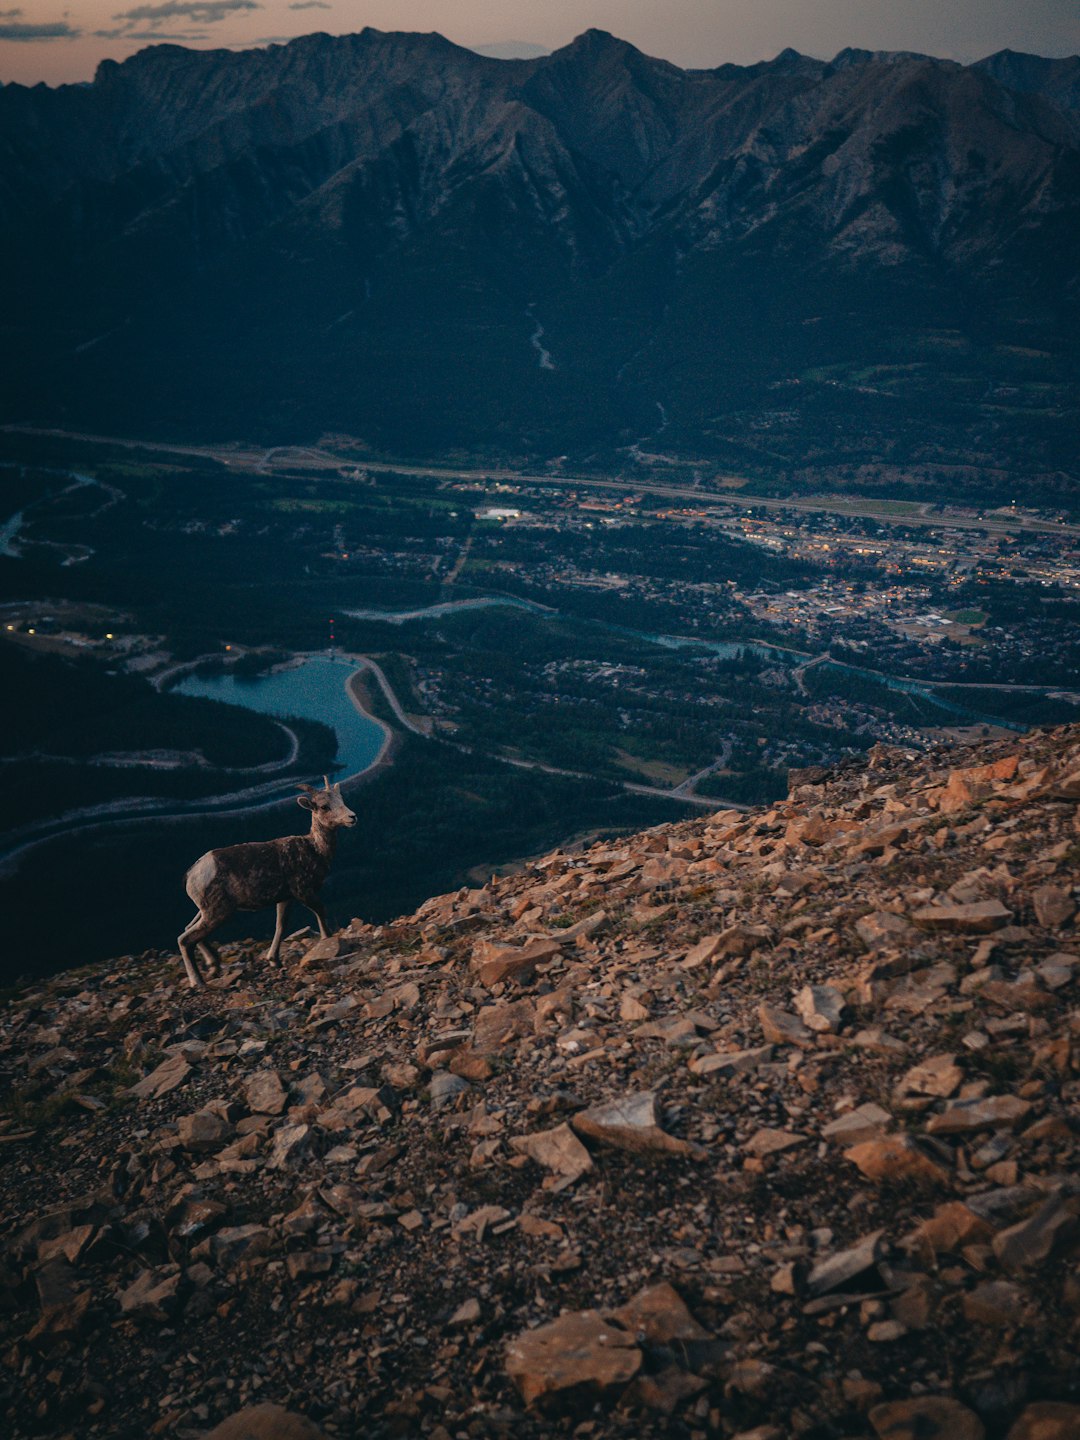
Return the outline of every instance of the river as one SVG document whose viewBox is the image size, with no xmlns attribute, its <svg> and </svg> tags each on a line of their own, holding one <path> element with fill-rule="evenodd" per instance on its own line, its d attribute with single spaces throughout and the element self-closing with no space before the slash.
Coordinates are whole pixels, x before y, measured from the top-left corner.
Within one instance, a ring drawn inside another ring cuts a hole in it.
<svg viewBox="0 0 1080 1440">
<path fill-rule="evenodd" d="M 406 623 L 442 617 L 455 612 L 494 607 L 514 608 L 537 614 L 558 615 L 558 611 L 553 608 L 515 597 L 480 597 L 456 601 L 443 602 L 416 609 L 403 611 L 390 611 L 376 608 L 344 610 L 342 613 L 352 618 L 386 623 L 399 626 Z"/>
<path fill-rule="evenodd" d="M 22 558 L 22 549 L 17 540 L 26 522 L 26 512 L 52 498 L 57 494 L 81 487 L 100 484 L 95 478 L 70 471 L 47 470 L 43 473 L 60 475 L 72 482 L 60 492 L 51 491 L 31 501 L 22 509 L 16 512 L 0 525 L 0 555 L 9 558 Z M 69 553 L 63 563 L 68 566 L 78 560 L 87 558 L 94 553 L 88 546 L 60 546 Z M 41 542 L 52 546 L 56 542 Z M 25 467 L 3 466 L 12 469 Z"/>
</svg>

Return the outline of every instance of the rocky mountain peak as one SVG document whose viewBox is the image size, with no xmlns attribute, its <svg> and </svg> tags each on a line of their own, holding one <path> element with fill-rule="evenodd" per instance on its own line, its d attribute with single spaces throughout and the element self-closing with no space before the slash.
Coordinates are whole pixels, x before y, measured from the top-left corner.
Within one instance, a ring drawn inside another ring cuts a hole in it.
<svg viewBox="0 0 1080 1440">
<path fill-rule="evenodd" d="M 591 1435 L 874 1436 L 881 1440 L 1066 1440 L 1080 1427 L 1075 1358 L 1080 1311 L 1079 1010 L 1080 727 L 915 754 L 878 745 L 863 764 L 792 773 L 789 798 L 767 810 L 726 811 L 533 859 L 511 875 L 428 900 L 415 914 L 376 928 L 356 919 L 326 940 L 293 937 L 280 970 L 265 967 L 254 940 L 227 947 L 224 977 L 196 996 L 182 990 L 176 955 L 148 955 L 19 987 L 0 1014 L 0 1059 L 10 1100 L 0 1133 L 6 1164 L 3 1252 L 10 1301 L 0 1314 L 0 1348 L 20 1380 L 7 1412 L 12 1435 L 135 1433 L 196 1435 L 243 1406 L 214 1436 L 365 1433 L 539 1437 L 585 1416 Z"/>
<path fill-rule="evenodd" d="M 779 387 L 798 391 L 801 434 L 790 455 L 830 445 L 834 428 L 801 378 L 893 356 L 872 425 L 916 442 L 928 393 L 942 401 L 932 432 L 943 454 L 982 452 L 978 385 L 920 388 L 943 359 L 933 335 L 957 331 L 975 356 L 1006 355 L 1024 385 L 1022 349 L 1045 351 L 1065 397 L 1076 362 L 1069 320 L 1077 302 L 1080 114 L 1073 61 L 1031 67 L 1006 56 L 972 68 L 926 57 L 845 51 L 831 64 L 788 53 L 754 66 L 684 71 L 597 29 L 533 61 L 498 62 L 434 36 L 367 30 L 352 36 L 315 35 L 247 52 L 198 52 L 163 44 L 101 71 L 93 86 L 0 90 L 0 244 L 8 272 L 21 276 L 6 316 L 24 364 L 0 405 L 10 421 L 68 422 L 148 432 L 180 422 L 216 433 L 275 433 L 286 413 L 307 429 L 355 434 L 396 454 L 417 446 L 416 425 L 398 422 L 397 395 L 413 393 L 430 423 L 426 448 L 452 435 L 482 449 L 527 432 L 547 454 L 608 453 L 667 413 L 672 454 L 743 453 L 745 405 L 772 414 Z M 1007 423 L 1038 429 L 1040 453 L 1023 462 L 1043 476 L 1072 465 L 1051 408 L 1025 407 Z M 532 302 L 563 358 L 554 370 L 538 366 L 521 313 Z M 490 376 L 493 389 L 454 382 L 464 374 Z M 240 380 L 258 364 L 264 377 L 257 388 Z M 416 352 L 415 327 L 438 340 Z"/>
</svg>

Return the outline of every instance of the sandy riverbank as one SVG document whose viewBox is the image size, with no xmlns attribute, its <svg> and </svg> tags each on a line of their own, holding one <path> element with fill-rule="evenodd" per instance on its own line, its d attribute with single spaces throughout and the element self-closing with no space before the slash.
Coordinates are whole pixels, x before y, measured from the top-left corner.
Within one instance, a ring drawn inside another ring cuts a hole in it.
<svg viewBox="0 0 1080 1440">
<path fill-rule="evenodd" d="M 373 713 L 368 688 L 370 668 L 365 665 L 349 675 L 345 687 L 349 698 L 356 710 L 382 730 L 383 738 L 378 754 L 368 767 L 355 775 L 344 778 L 341 783 L 344 787 L 359 781 L 368 782 L 390 767 L 400 746 L 400 736 L 388 723 Z"/>
</svg>

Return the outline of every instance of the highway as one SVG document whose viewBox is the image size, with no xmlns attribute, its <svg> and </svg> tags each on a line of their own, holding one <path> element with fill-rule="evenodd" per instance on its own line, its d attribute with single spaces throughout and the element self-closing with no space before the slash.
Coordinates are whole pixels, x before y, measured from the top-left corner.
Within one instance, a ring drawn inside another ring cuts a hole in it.
<svg viewBox="0 0 1080 1440">
<path fill-rule="evenodd" d="M 427 466 L 341 455 L 323 447 L 250 447 L 237 444 L 194 446 L 7 424 L 0 429 L 7 433 L 44 436 L 216 460 L 232 469 L 265 474 L 276 464 L 331 470 L 354 466 L 375 474 L 395 473 L 439 480 L 488 481 L 544 486 L 572 490 L 583 489 L 649 495 L 698 507 L 720 505 L 744 509 L 753 507 L 874 519 L 883 524 L 948 529 L 978 529 L 992 534 L 1013 535 L 1023 532 L 1046 533 L 1080 538 L 1080 525 L 1018 514 L 1015 519 L 954 509 L 947 514 L 935 513 L 928 504 L 912 503 L 912 508 L 896 513 L 896 500 L 880 500 L 864 495 L 763 496 L 744 488 L 742 477 L 722 476 L 720 488 L 714 489 L 637 477 L 611 478 L 512 470 L 495 466 L 466 468 Z"/>
</svg>

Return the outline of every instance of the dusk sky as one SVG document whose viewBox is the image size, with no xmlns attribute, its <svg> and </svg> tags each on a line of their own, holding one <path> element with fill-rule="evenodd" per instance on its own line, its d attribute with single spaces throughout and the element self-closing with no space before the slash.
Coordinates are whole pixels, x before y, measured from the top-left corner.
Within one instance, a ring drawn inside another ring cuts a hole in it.
<svg viewBox="0 0 1080 1440">
<path fill-rule="evenodd" d="M 102 57 L 125 58 L 146 45 L 165 40 L 201 48 L 252 46 L 316 31 L 349 33 L 370 25 L 383 30 L 438 31 L 457 43 L 472 46 L 520 40 L 554 50 L 591 26 L 609 30 L 650 54 L 665 57 L 683 66 L 708 67 L 727 61 L 747 63 L 772 56 L 787 46 L 825 58 L 848 45 L 877 49 L 912 49 L 969 61 L 1005 47 L 1056 56 L 1080 53 L 1080 0 L 548 0 L 541 6 L 534 0 L 144 0 L 0 0 L 0 80 L 57 83 L 90 79 Z"/>
</svg>

